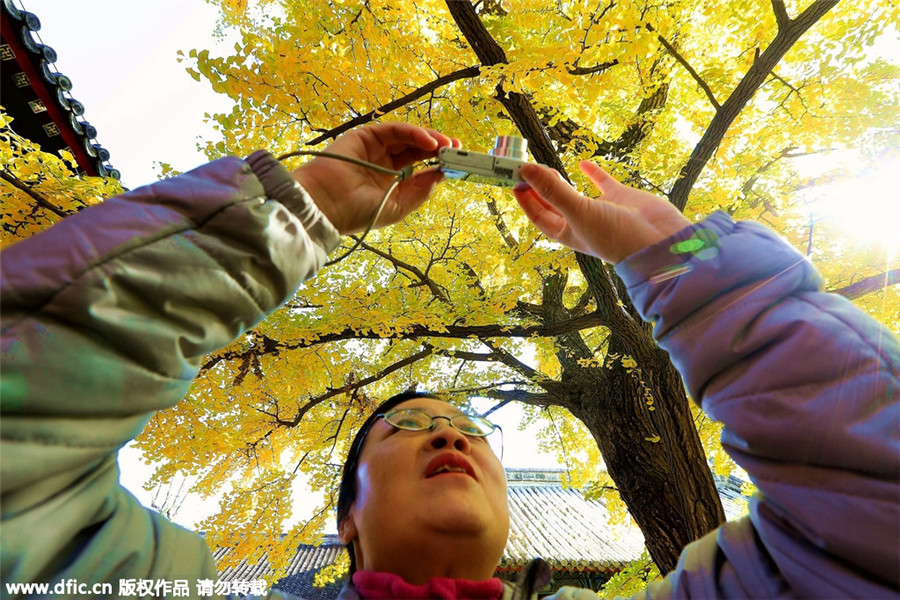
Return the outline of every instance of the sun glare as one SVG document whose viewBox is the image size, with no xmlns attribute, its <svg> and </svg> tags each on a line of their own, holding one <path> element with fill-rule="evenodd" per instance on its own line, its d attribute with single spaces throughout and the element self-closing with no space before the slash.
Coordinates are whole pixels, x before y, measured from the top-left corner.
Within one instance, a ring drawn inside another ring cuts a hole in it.
<svg viewBox="0 0 900 600">
<path fill-rule="evenodd" d="M 900 160 L 882 166 L 876 171 L 811 190 L 809 197 L 809 205 L 816 221 L 828 219 L 849 235 L 868 244 L 884 248 L 892 258 L 897 258 L 900 253 Z"/>
</svg>

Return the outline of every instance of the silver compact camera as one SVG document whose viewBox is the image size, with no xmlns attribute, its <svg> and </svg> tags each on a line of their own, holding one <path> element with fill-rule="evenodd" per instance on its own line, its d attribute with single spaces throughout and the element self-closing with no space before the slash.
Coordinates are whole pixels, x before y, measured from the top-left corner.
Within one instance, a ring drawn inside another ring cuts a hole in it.
<svg viewBox="0 0 900 600">
<path fill-rule="evenodd" d="M 526 163 L 527 140 L 516 136 L 498 136 L 494 147 L 489 154 L 480 153 L 456 148 L 443 147 L 438 154 L 440 168 L 446 177 L 504 187 L 509 187 L 523 181 L 519 176 L 519 168 Z"/>
</svg>

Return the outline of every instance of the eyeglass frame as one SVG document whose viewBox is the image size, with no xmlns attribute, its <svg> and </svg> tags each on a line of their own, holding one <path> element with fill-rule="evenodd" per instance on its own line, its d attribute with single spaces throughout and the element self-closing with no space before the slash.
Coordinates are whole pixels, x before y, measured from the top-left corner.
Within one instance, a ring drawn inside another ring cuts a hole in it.
<svg viewBox="0 0 900 600">
<path fill-rule="evenodd" d="M 351 457 L 348 457 L 346 463 L 355 465 L 357 464 L 364 445 L 369 433 L 377 420 L 382 419 L 389 425 L 395 429 L 407 431 L 430 431 L 434 429 L 436 425 L 436 419 L 442 418 L 447 419 L 450 427 L 468 437 L 485 439 L 495 431 L 500 431 L 501 437 L 501 453 L 498 458 L 502 464 L 505 445 L 503 442 L 503 432 L 500 426 L 478 415 L 470 415 L 466 413 L 461 413 L 452 417 L 444 415 L 433 416 L 419 409 L 413 408 L 397 408 L 386 413 L 382 413 L 376 414 L 361 438 L 351 462 Z M 431 422 L 429 426 L 421 429 L 415 429 L 400 427 L 387 420 L 388 417 L 401 411 L 413 411 L 431 418 Z M 492 426 L 493 429 L 484 435 L 475 435 L 462 431 L 453 424 L 453 420 L 459 417 L 476 418 Z"/>
</svg>

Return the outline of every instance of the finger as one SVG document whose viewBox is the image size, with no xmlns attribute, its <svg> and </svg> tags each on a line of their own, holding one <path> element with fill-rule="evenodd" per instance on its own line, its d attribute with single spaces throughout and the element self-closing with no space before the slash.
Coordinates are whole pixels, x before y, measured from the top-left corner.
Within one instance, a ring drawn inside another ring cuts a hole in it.
<svg viewBox="0 0 900 600">
<path fill-rule="evenodd" d="M 410 131 L 410 136 L 398 138 L 391 143 L 385 145 L 385 150 L 389 154 L 393 168 L 401 168 L 414 163 L 436 157 L 442 147 L 452 147 L 454 143 L 459 145 L 459 141 L 442 134 L 435 130 L 409 126 L 419 131 L 415 132 Z M 401 128 L 397 131 L 401 133 L 405 130 Z"/>
<path fill-rule="evenodd" d="M 622 184 L 611 175 L 594 162 L 586 160 L 579 162 L 579 168 L 597 187 L 601 192 L 607 194 L 615 187 Z M 606 200 L 613 200 L 610 198 L 603 198 Z"/>
<path fill-rule="evenodd" d="M 427 129 L 406 123 L 394 122 L 390 123 L 381 123 L 370 126 L 370 130 L 388 153 L 395 154 L 411 147 L 417 148 L 428 151 L 435 151 L 442 145 L 450 145 L 450 138 L 434 130 Z"/>
<path fill-rule="evenodd" d="M 420 190 L 424 190 L 429 194 L 434 186 L 446 177 L 441 170 L 435 167 L 432 167 L 416 173 L 408 179 L 409 186 Z"/>
<path fill-rule="evenodd" d="M 420 206 L 430 195 L 437 183 L 444 179 L 443 173 L 436 169 L 429 169 L 417 173 L 408 179 L 402 182 L 395 193 L 396 217 L 398 221 Z"/>
<path fill-rule="evenodd" d="M 526 164 L 521 167 L 519 171 L 520 176 L 528 183 L 536 194 L 559 212 L 563 216 L 568 219 L 575 219 L 583 209 L 583 204 L 586 200 L 581 194 L 576 191 L 562 178 L 558 172 L 551 168 L 535 164 Z"/>
<path fill-rule="evenodd" d="M 436 157 L 439 153 L 436 151 L 429 151 L 416 148 L 408 148 L 400 152 L 391 155 L 390 159 L 393 168 L 397 169 L 412 164 Z"/>
<path fill-rule="evenodd" d="M 534 191 L 527 183 L 518 183 L 513 189 L 514 195 L 519 192 L 529 196 L 530 200 L 537 202 L 539 209 L 548 211 L 558 216 L 562 217 L 561 213 L 558 210 L 548 203 L 537 194 Z"/>
<path fill-rule="evenodd" d="M 543 233 L 552 239 L 560 241 L 567 227 L 567 223 L 564 217 L 553 207 L 544 201 L 532 188 L 524 186 L 516 186 L 513 190 L 514 196 L 528 219 Z"/>
<path fill-rule="evenodd" d="M 445 147 L 459 147 L 460 143 L 458 139 L 450 137 L 436 130 L 428 128 L 425 128 L 429 135 L 438 142 L 438 148 Z"/>
</svg>

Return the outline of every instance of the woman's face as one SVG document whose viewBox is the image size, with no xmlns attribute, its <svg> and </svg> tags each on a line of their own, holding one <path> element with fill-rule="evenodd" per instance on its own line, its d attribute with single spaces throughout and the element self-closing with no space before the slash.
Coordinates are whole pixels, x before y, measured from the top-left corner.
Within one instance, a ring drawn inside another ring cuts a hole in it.
<svg viewBox="0 0 900 600">
<path fill-rule="evenodd" d="M 353 541 L 359 569 L 394 572 L 403 576 L 401 563 L 438 560 L 429 551 L 454 550 L 462 562 L 484 562 L 485 578 L 491 576 L 503 552 L 509 529 L 506 479 L 504 469 L 485 438 L 469 437 L 453 429 L 447 419 L 437 419 L 433 429 L 422 431 L 399 430 L 380 419 L 373 424 L 361 451 L 357 472 L 357 495 L 348 517 L 339 527 L 343 543 Z M 462 412 L 448 403 L 430 398 L 416 398 L 400 404 L 393 410 L 415 408 L 433 416 L 455 416 Z M 475 578 L 472 574 L 450 574 L 441 572 L 430 576 L 451 576 Z M 412 584 L 415 577 L 407 574 L 406 579 Z"/>
</svg>

